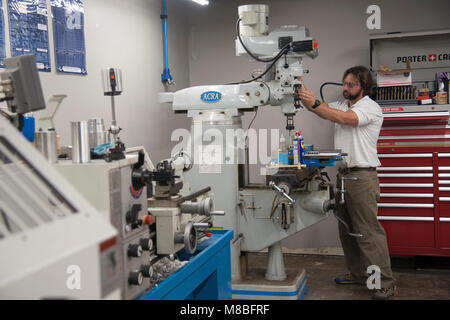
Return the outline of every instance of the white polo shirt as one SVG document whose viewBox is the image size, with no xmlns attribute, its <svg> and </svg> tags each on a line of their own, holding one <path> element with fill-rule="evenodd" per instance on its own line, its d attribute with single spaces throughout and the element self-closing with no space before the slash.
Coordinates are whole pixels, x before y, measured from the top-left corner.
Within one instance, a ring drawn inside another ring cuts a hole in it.
<svg viewBox="0 0 450 320">
<path fill-rule="evenodd" d="M 358 118 L 358 126 L 353 126 L 347 125 L 335 124 L 335 148 L 340 149 L 349 155 L 343 158 L 348 167 L 377 167 L 381 165 L 377 155 L 377 142 L 383 121 L 382 111 L 379 105 L 368 96 L 366 95 L 350 108 L 348 106 L 348 100 L 330 103 L 329 106 L 332 108 L 344 111 L 351 110 L 355 112 Z"/>
</svg>

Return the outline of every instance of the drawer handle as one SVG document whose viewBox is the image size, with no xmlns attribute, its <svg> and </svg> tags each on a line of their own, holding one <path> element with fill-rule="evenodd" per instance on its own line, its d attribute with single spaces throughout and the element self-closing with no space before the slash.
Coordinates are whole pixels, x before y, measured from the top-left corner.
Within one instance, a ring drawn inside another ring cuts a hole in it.
<svg viewBox="0 0 450 320">
<path fill-rule="evenodd" d="M 380 187 L 389 188 L 433 188 L 433 184 L 431 183 L 380 183 Z"/>
<path fill-rule="evenodd" d="M 439 173 L 439 175 L 438 176 L 443 178 L 446 177 L 448 177 L 446 178 L 450 177 L 450 173 Z"/>
<path fill-rule="evenodd" d="M 410 117 L 414 119 L 414 118 L 419 117 L 436 117 L 449 116 L 449 112 L 447 111 L 443 111 L 439 112 L 422 112 L 406 113 L 402 113 L 384 114 L 383 116 L 388 118 L 405 117 Z"/>
<path fill-rule="evenodd" d="M 433 175 L 432 173 L 414 174 L 386 174 L 382 173 L 384 174 L 378 174 L 378 177 L 409 177 L 413 178 L 426 177 L 433 177 Z M 450 177 L 450 174 L 449 175 Z"/>
<path fill-rule="evenodd" d="M 446 185 L 450 184 L 450 180 L 439 180 L 439 184 Z"/>
<path fill-rule="evenodd" d="M 432 188 L 434 184 L 430 183 L 415 184 L 405 183 L 379 183 L 380 187 L 384 187 L 401 188 L 407 187 L 412 188 Z M 450 183 L 450 180 L 449 181 Z"/>
<path fill-rule="evenodd" d="M 446 202 L 450 202 L 450 197 L 439 197 L 439 201 Z"/>
<path fill-rule="evenodd" d="M 434 208 L 434 204 L 427 204 L 409 203 L 378 203 L 378 207 L 381 208 Z M 450 202 L 450 197 L 449 200 Z"/>
<path fill-rule="evenodd" d="M 450 191 L 450 187 L 439 187 L 439 191 Z"/>
<path fill-rule="evenodd" d="M 433 198 L 434 195 L 433 194 L 421 193 L 380 193 L 380 197 L 396 197 L 415 198 Z"/>
<path fill-rule="evenodd" d="M 430 153 L 428 154 L 378 154 L 378 157 L 381 158 L 432 158 L 432 154 Z M 450 153 L 449 156 L 450 158 Z"/>
<path fill-rule="evenodd" d="M 379 140 L 395 140 L 406 139 L 411 140 L 430 139 L 446 139 L 450 138 L 450 135 L 444 134 L 442 135 L 405 135 L 385 136 L 381 136 L 380 135 Z"/>
<path fill-rule="evenodd" d="M 401 221 L 428 221 L 432 222 L 434 221 L 434 217 L 409 217 L 391 216 L 377 216 L 378 220 L 382 220 Z"/>
<path fill-rule="evenodd" d="M 450 218 L 440 218 L 440 222 L 450 222 Z"/>
<path fill-rule="evenodd" d="M 377 170 L 380 171 L 432 171 L 433 169 L 433 167 L 378 167 Z M 449 169 L 450 171 L 450 166 Z"/>
<path fill-rule="evenodd" d="M 438 157 L 440 157 L 445 158 L 450 157 L 450 153 L 438 153 Z"/>
</svg>

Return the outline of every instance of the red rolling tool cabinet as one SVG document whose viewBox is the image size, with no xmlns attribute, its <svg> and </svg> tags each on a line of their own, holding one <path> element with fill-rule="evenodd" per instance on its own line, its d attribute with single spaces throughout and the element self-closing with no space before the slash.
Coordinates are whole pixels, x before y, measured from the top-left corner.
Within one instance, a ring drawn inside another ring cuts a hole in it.
<svg viewBox="0 0 450 320">
<path fill-rule="evenodd" d="M 390 254 L 414 255 L 450 256 L 450 134 L 449 115 L 450 105 L 387 107 L 383 108 L 384 121 L 378 142 L 378 154 L 381 164 L 378 170 L 380 185 L 380 200 L 378 204 L 378 218 L 386 231 Z"/>
<path fill-rule="evenodd" d="M 380 200 L 378 204 L 378 218 L 386 231 L 389 249 L 391 254 L 407 255 L 450 256 L 450 131 L 449 118 L 450 104 L 418 105 L 413 94 L 402 95 L 402 90 L 385 95 L 385 88 L 379 87 L 376 98 L 383 110 L 384 120 L 378 143 L 378 154 L 381 164 L 378 170 L 380 185 Z M 383 64 L 394 70 L 405 69 L 405 62 L 409 61 L 408 68 L 412 69 L 410 89 L 429 88 L 433 91 L 437 86 L 438 72 L 450 72 L 450 29 L 443 30 L 408 32 L 394 32 L 370 36 L 370 66 L 372 71 L 377 72 Z M 404 73 L 405 78 L 410 73 Z"/>
</svg>

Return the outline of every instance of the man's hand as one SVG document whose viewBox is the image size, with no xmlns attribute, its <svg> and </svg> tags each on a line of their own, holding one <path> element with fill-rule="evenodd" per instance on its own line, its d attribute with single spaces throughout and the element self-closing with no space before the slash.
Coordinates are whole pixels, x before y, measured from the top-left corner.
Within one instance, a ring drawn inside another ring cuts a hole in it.
<svg viewBox="0 0 450 320">
<path fill-rule="evenodd" d="M 301 89 L 297 91 L 297 93 L 302 103 L 308 110 L 313 111 L 312 107 L 315 103 L 316 98 L 313 92 L 309 90 L 302 84 L 302 85 Z"/>
<path fill-rule="evenodd" d="M 301 100 L 302 103 L 308 110 L 313 112 L 320 117 L 327 120 L 343 125 L 358 126 L 359 121 L 358 117 L 355 112 L 351 110 L 345 111 L 338 110 L 330 107 L 327 103 L 323 102 L 322 103 L 320 108 L 313 109 L 312 107 L 315 103 L 316 99 L 313 92 L 309 90 L 302 84 L 302 86 L 297 92 L 298 96 Z"/>
</svg>

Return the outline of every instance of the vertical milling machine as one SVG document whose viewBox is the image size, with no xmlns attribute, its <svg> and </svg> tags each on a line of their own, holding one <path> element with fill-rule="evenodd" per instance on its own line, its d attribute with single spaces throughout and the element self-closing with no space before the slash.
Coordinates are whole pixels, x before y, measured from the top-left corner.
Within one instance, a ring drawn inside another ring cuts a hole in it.
<svg viewBox="0 0 450 320">
<path fill-rule="evenodd" d="M 175 112 L 185 112 L 192 118 L 191 135 L 187 143 L 193 162 L 193 169 L 185 175 L 191 187 L 200 188 L 209 184 L 220 197 L 215 203 L 227 212 L 227 216 L 215 218 L 216 226 L 234 230 L 235 237 L 231 245 L 231 263 L 233 286 L 233 297 L 240 299 L 278 299 L 287 295 L 294 300 L 301 297 L 306 288 L 305 270 L 299 269 L 295 275 L 285 273 L 280 241 L 328 217 L 334 195 L 333 186 L 324 180 L 321 167 L 266 165 L 264 174 L 267 183 L 258 185 L 249 183 L 249 149 L 244 142 L 249 132 L 243 132 L 241 119 L 243 112 L 252 111 L 263 105 L 279 106 L 281 111 L 286 117 L 286 130 L 294 130 L 294 116 L 302 106 L 296 94 L 304 75 L 303 60 L 306 56 L 313 59 L 318 56 L 317 44 L 310 36 L 308 28 L 291 25 L 281 27 L 269 33 L 268 18 L 269 9 L 267 5 L 247 5 L 239 7 L 239 17 L 237 24 L 236 55 L 249 55 L 253 60 L 267 64 L 266 70 L 252 80 L 222 85 L 210 85 L 191 87 L 172 93 L 160 93 L 160 103 L 169 102 Z M 266 273 L 256 281 L 246 280 L 247 266 L 247 252 L 257 252 L 269 247 L 269 257 Z M 339 152 L 335 152 L 332 157 L 340 158 Z"/>
</svg>

